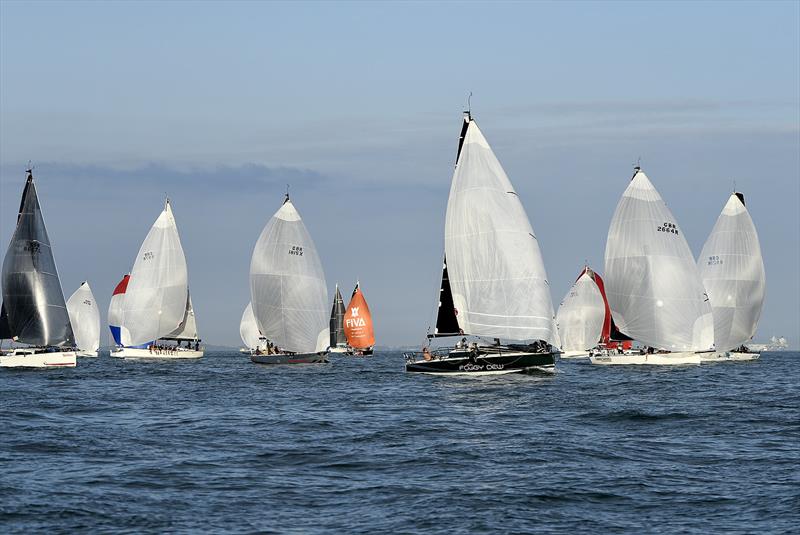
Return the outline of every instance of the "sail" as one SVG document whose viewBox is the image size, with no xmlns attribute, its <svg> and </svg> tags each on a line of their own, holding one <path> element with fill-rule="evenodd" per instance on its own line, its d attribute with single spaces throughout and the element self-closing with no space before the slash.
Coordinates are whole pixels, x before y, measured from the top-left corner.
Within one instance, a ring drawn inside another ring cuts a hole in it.
<svg viewBox="0 0 800 535">
<path fill-rule="evenodd" d="M 613 320 L 606 295 L 604 282 L 601 276 L 596 272 L 587 267 L 585 270 L 591 276 L 598 288 L 603 300 L 604 306 L 604 318 L 600 341 L 603 343 L 607 343 L 611 338 Z"/>
<path fill-rule="evenodd" d="M 475 122 L 469 116 L 464 119 L 468 124 L 454 174 L 448 202 L 445 229 L 445 249 L 450 286 L 459 329 L 467 334 L 519 340 L 539 339 L 555 344 L 557 335 L 549 286 L 539 246 L 523 207 L 507 176 Z"/>
<path fill-rule="evenodd" d="M 725 351 L 739 347 L 754 336 L 762 310 L 765 293 L 765 273 L 758 235 L 752 220 L 744 204 L 744 196 L 738 192 L 730 196 L 701 252 L 698 262 L 701 277 L 711 303 L 714 326 L 714 341 L 716 350 Z"/>
<path fill-rule="evenodd" d="M 713 342 L 713 326 L 710 307 L 692 254 L 681 230 L 672 214 L 646 175 L 638 167 L 615 211 L 609 230 L 605 254 L 605 288 L 612 315 L 620 331 L 646 345 L 672 351 L 693 351 L 709 349 Z"/>
<path fill-rule="evenodd" d="M 108 324 L 116 345 L 122 346 L 121 335 L 121 329 L 123 310 L 123 304 L 128 284 L 130 279 L 130 274 L 125 274 L 114 290 L 110 301 L 108 313 Z"/>
<path fill-rule="evenodd" d="M 183 319 L 178 327 L 171 333 L 162 337 L 163 339 L 183 341 L 188 340 L 196 341 L 199 337 L 197 332 L 196 321 L 190 294 L 187 293 L 187 297 L 186 306 Z"/>
<path fill-rule="evenodd" d="M 188 295 L 188 278 L 186 261 L 169 200 L 164 209 L 155 222 L 145 239 L 135 260 L 122 308 L 121 341 L 124 346 L 135 346 L 153 341 L 174 331 L 182 322 L 185 314 Z"/>
<path fill-rule="evenodd" d="M 593 279 L 589 271 L 585 270 L 568 292 L 561 304 L 556 317 L 563 350 L 568 351 L 579 351 L 591 349 L 597 346 L 602 336 L 606 313 L 606 306 L 602 295 L 596 283 Z"/>
<path fill-rule="evenodd" d="M 375 343 L 373 324 L 369 308 L 358 283 L 357 282 L 350 301 L 347 306 L 344 318 L 344 329 L 347 339 L 348 344 L 355 349 L 365 349 L 373 347 Z"/>
<path fill-rule="evenodd" d="M 2 307 L 6 315 L 7 329 L 2 329 L 16 341 L 38 346 L 74 346 L 74 336 L 51 247 L 37 195 L 32 174 L 29 170 L 22 197 L 16 227 L 3 262 L 2 271 Z"/>
<path fill-rule="evenodd" d="M 344 346 L 347 344 L 347 340 L 344 329 L 344 319 L 345 309 L 342 297 L 337 284 L 335 290 L 334 300 L 331 312 L 329 330 L 330 328 L 330 347 L 340 346 Z"/>
<path fill-rule="evenodd" d="M 282 349 L 293 352 L 304 353 L 323 351 L 328 347 L 330 338 L 329 333 L 327 309 L 327 292 L 324 274 L 316 248 L 299 214 L 287 196 L 286 201 L 265 226 L 256 244 L 251 258 L 250 275 L 251 301 L 257 324 L 262 335 Z"/>
<path fill-rule="evenodd" d="M 249 302 L 242 315 L 240 323 L 240 336 L 246 348 L 255 349 L 259 344 L 261 335 L 258 329 L 252 308 L 252 304 Z"/>
<path fill-rule="evenodd" d="M 447 262 L 445 257 L 443 264 L 442 280 L 439 292 L 439 298 L 437 316 L 434 334 L 428 336 L 433 337 L 440 337 L 453 336 L 463 334 L 458 324 L 457 317 L 457 311 L 453 303 L 453 299 L 447 269 Z"/>
<path fill-rule="evenodd" d="M 84 281 L 68 300 L 66 304 L 74 334 L 77 348 L 83 351 L 91 352 L 98 351 L 100 344 L 100 316 L 95 299 L 88 282 Z"/>
</svg>

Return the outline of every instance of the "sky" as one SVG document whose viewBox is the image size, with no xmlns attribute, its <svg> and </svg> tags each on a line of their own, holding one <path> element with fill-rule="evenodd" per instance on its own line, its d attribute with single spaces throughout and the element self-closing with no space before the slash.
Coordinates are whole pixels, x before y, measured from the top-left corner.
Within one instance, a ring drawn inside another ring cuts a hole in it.
<svg viewBox="0 0 800 535">
<path fill-rule="evenodd" d="M 132 266 L 140 244 L 170 195 L 187 259 L 193 301 L 201 337 L 210 344 L 239 345 L 238 324 L 249 297 L 248 271 L 252 249 L 264 225 L 279 207 L 287 188 L 320 252 L 331 298 L 337 281 L 346 297 L 359 278 L 374 319 L 378 345 L 420 345 L 435 316 L 443 247 L 444 217 L 463 110 L 470 92 L 472 112 L 518 192 L 537 235 L 557 307 L 586 262 L 601 273 L 609 220 L 638 160 L 664 198 L 697 256 L 734 186 L 744 192 L 761 240 L 767 276 L 766 302 L 756 341 L 783 334 L 797 348 L 800 336 L 800 2 L 534 2 L 528 3 L 22 2 L 0 1 L 0 243 L 4 249 L 12 234 L 28 161 L 34 164 L 39 194 L 66 298 L 88 279 L 104 317 L 114 285 Z"/>
</svg>

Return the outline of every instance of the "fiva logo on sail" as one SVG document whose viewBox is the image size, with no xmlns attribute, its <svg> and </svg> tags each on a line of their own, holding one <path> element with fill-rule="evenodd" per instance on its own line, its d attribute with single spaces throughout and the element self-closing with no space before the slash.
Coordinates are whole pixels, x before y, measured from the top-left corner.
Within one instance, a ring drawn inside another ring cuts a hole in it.
<svg viewBox="0 0 800 535">
<path fill-rule="evenodd" d="M 351 307 L 351 318 L 348 318 L 345 322 L 346 327 L 359 327 L 366 326 L 366 322 L 363 318 L 359 316 L 359 307 Z"/>
</svg>

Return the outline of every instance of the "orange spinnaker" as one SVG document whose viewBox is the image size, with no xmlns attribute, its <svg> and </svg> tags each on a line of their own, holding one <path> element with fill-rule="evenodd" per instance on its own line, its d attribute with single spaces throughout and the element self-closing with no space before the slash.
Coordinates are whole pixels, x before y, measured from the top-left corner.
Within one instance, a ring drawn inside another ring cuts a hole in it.
<svg viewBox="0 0 800 535">
<path fill-rule="evenodd" d="M 374 346 L 375 342 L 372 319 L 368 306 L 358 285 L 357 285 L 354 291 L 350 302 L 347 307 L 344 317 L 344 331 L 349 345 L 355 349 L 365 349 Z"/>
</svg>

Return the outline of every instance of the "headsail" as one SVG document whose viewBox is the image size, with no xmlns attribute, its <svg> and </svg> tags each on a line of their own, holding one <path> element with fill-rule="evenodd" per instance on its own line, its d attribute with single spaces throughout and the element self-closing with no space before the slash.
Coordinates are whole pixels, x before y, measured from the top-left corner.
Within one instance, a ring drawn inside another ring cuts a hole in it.
<svg viewBox="0 0 800 535">
<path fill-rule="evenodd" d="M 458 324 L 457 317 L 458 312 L 455 308 L 447 270 L 447 263 L 446 258 L 443 261 L 442 280 L 439 292 L 439 297 L 436 322 L 434 334 L 428 337 L 442 337 L 453 336 L 463 334 Z"/>
<path fill-rule="evenodd" d="M 186 262 L 170 203 L 167 201 L 164 209 L 151 228 L 140 249 L 132 270 L 124 301 L 121 328 L 121 341 L 124 346 L 134 346 L 148 343 L 172 332 L 181 324 L 185 315 L 188 296 L 188 276 Z"/>
<path fill-rule="evenodd" d="M 327 309 L 327 288 L 321 262 L 314 244 L 298 212 L 287 196 L 285 202 L 265 226 L 256 244 L 251 258 L 250 275 L 251 298 L 254 315 L 260 331 L 266 338 L 284 350 L 301 353 L 324 351 L 330 344 Z"/>
<path fill-rule="evenodd" d="M 258 329 L 254 315 L 253 316 L 252 304 L 249 303 L 243 312 L 240 323 L 240 336 L 246 348 L 254 349 L 259 345 L 261 335 Z"/>
<path fill-rule="evenodd" d="M 340 291 L 337 283 L 335 290 L 334 299 L 331 312 L 329 328 L 330 330 L 330 347 L 343 346 L 347 345 L 347 338 L 344 329 L 344 319 L 345 309 Z"/>
<path fill-rule="evenodd" d="M 762 310 L 765 293 L 765 273 L 758 235 L 752 220 L 745 206 L 744 197 L 741 193 L 734 193 L 729 198 L 704 246 L 698 261 L 699 270 L 712 307 L 715 348 L 721 352 L 739 347 L 754 336 Z"/>
<path fill-rule="evenodd" d="M 122 346 L 121 334 L 121 330 L 123 311 L 123 304 L 128 284 L 130 279 L 130 274 L 125 274 L 114 290 L 110 301 L 108 313 L 108 324 L 116 345 Z"/>
<path fill-rule="evenodd" d="M 74 336 L 49 239 L 40 206 L 32 173 L 29 169 L 21 201 L 16 227 L 3 262 L 2 283 L 3 308 L 6 314 L 7 334 L 17 341 L 36 346 L 74 346 Z"/>
<path fill-rule="evenodd" d="M 560 306 L 557 315 L 557 322 L 563 349 L 567 351 L 581 351 L 591 349 L 597 346 L 601 339 L 606 315 L 606 306 L 602 295 L 588 268 L 586 268 L 568 292 Z"/>
<path fill-rule="evenodd" d="M 188 340 L 195 341 L 199 339 L 197 330 L 196 321 L 190 294 L 187 291 L 187 297 L 186 306 L 183 319 L 178 327 L 173 332 L 161 337 L 162 339 L 169 340 L 186 341 Z"/>
<path fill-rule="evenodd" d="M 713 327 L 710 307 L 692 254 L 681 230 L 672 214 L 644 172 L 637 168 L 617 207 L 610 226 L 605 254 L 606 292 L 613 317 L 619 330 L 646 345 L 672 351 L 696 351 L 709 349 L 713 341 Z"/>
<path fill-rule="evenodd" d="M 346 309 L 344 320 L 344 328 L 348 343 L 353 349 L 365 349 L 373 347 L 375 343 L 373 324 L 369 308 L 358 283 L 355 287 L 350 301 Z"/>
<path fill-rule="evenodd" d="M 100 317 L 96 302 L 88 282 L 84 281 L 68 300 L 66 305 L 74 332 L 76 345 L 79 350 L 90 352 L 98 351 L 100 344 Z"/>
<path fill-rule="evenodd" d="M 554 317 L 549 285 L 538 243 L 524 209 L 510 181 L 475 122 L 467 115 L 465 133 L 453 178 L 448 203 L 445 230 L 445 247 L 450 288 L 460 330 L 467 334 L 518 340 L 540 339 L 555 344 L 558 338 Z"/>
</svg>

